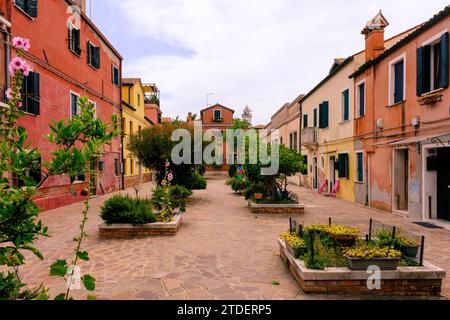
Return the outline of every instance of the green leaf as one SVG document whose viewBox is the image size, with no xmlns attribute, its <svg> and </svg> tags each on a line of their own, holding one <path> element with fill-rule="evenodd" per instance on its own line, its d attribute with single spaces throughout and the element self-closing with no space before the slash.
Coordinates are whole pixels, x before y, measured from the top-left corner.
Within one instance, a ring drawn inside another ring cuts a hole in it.
<svg viewBox="0 0 450 320">
<path fill-rule="evenodd" d="M 88 252 L 84 251 L 78 251 L 77 253 L 77 257 L 82 260 L 85 261 L 89 261 L 89 257 Z"/>
<path fill-rule="evenodd" d="M 81 279 L 82 280 L 84 285 L 86 289 L 86 290 L 90 291 L 94 291 L 95 289 L 95 278 L 89 275 L 90 274 L 85 274 Z"/>
<path fill-rule="evenodd" d="M 65 300 L 65 295 L 66 294 L 62 293 L 58 295 L 53 299 L 57 301 Z"/>
<path fill-rule="evenodd" d="M 54 264 L 50 266 L 50 276 L 56 276 L 63 277 L 67 274 L 68 268 L 67 262 L 64 260 L 57 260 Z"/>
</svg>

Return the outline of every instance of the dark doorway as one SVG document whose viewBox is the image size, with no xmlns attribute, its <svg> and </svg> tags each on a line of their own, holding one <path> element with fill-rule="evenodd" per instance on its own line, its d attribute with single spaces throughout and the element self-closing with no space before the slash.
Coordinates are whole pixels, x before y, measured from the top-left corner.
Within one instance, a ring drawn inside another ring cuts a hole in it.
<svg viewBox="0 0 450 320">
<path fill-rule="evenodd" d="M 438 219 L 441 219 L 450 221 L 450 148 L 439 148 L 437 152 L 437 215 Z"/>
<path fill-rule="evenodd" d="M 318 189 L 318 170 L 317 165 L 318 165 L 317 161 L 317 157 L 314 157 L 313 160 L 313 189 Z"/>
<path fill-rule="evenodd" d="M 393 206 L 394 210 L 404 211 L 408 211 L 409 203 L 409 154 L 408 149 L 398 149 L 394 151 L 394 170 L 393 172 L 394 188 L 393 192 L 394 200 Z"/>
</svg>

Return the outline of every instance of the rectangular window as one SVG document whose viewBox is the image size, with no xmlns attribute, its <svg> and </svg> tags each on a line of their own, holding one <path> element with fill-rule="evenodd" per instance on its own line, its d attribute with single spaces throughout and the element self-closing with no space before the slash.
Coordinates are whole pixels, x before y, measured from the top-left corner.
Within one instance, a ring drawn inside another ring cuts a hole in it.
<svg viewBox="0 0 450 320">
<path fill-rule="evenodd" d="M 357 152 L 356 155 L 356 181 L 359 182 L 363 182 L 364 180 L 364 169 L 363 156 L 363 152 Z"/>
<path fill-rule="evenodd" d="M 313 111 L 313 116 L 314 128 L 317 128 L 318 124 L 318 116 L 317 109 L 316 107 Z"/>
<path fill-rule="evenodd" d="M 126 120 L 123 116 L 121 119 L 121 129 L 122 135 L 125 134 L 126 130 Z"/>
<path fill-rule="evenodd" d="M 112 65 L 112 83 L 117 86 L 120 86 L 120 76 L 119 69 L 114 65 Z"/>
<path fill-rule="evenodd" d="M 405 53 L 403 55 L 395 59 L 389 63 L 389 105 L 394 105 L 403 101 L 404 101 L 405 97 Z"/>
<path fill-rule="evenodd" d="M 222 110 L 218 109 L 216 110 L 214 110 L 214 119 L 222 119 Z"/>
<path fill-rule="evenodd" d="M 71 117 L 73 117 L 77 115 L 78 113 L 78 101 L 79 95 L 75 94 L 76 93 L 72 93 L 70 94 L 71 112 Z"/>
<path fill-rule="evenodd" d="M 338 162 L 339 178 L 344 179 L 348 179 L 349 177 L 349 156 L 347 153 L 343 153 L 338 155 Z"/>
<path fill-rule="evenodd" d="M 293 135 L 291 132 L 289 135 L 289 148 L 292 149 L 293 147 Z"/>
<path fill-rule="evenodd" d="M 70 25 L 68 29 L 68 41 L 69 49 L 74 53 L 79 56 L 81 55 L 80 38 L 80 30 L 75 28 L 74 26 Z"/>
<path fill-rule="evenodd" d="M 449 33 L 445 32 L 434 40 L 427 44 L 417 49 L 417 96 L 420 96 L 431 91 L 448 87 L 449 73 Z"/>
<path fill-rule="evenodd" d="M 364 117 L 365 113 L 365 82 L 363 82 L 357 85 L 357 113 L 358 117 Z"/>
<path fill-rule="evenodd" d="M 293 135 L 294 145 L 294 149 L 297 150 L 298 150 L 298 133 L 296 132 L 295 131 Z"/>
<path fill-rule="evenodd" d="M 308 126 L 308 116 L 309 115 L 305 114 L 303 116 L 303 128 L 307 128 Z"/>
<path fill-rule="evenodd" d="M 138 94 L 137 97 L 137 105 L 140 106 L 141 98 L 140 94 Z"/>
<path fill-rule="evenodd" d="M 347 89 L 341 93 L 341 121 L 344 122 L 349 120 L 349 107 L 349 89 Z"/>
<path fill-rule="evenodd" d="M 131 120 L 129 123 L 129 134 L 132 135 L 134 130 L 133 131 L 134 127 L 133 129 L 133 123 Z"/>
<path fill-rule="evenodd" d="M 120 174 L 120 164 L 119 159 L 115 159 L 115 176 L 119 176 Z"/>
<path fill-rule="evenodd" d="M 280 145 L 283 145 L 283 137 L 280 137 Z"/>
<path fill-rule="evenodd" d="M 132 159 L 130 159 L 130 173 L 131 175 L 134 174 L 134 160 Z"/>
<path fill-rule="evenodd" d="M 87 53 L 88 64 L 94 68 L 97 69 L 101 68 L 100 67 L 100 49 L 99 47 L 95 47 L 89 40 L 87 43 Z"/>
<path fill-rule="evenodd" d="M 142 130 L 142 126 L 140 124 L 138 127 L 138 133 L 140 134 Z"/>
<path fill-rule="evenodd" d="M 38 0 L 15 0 L 15 5 L 21 9 L 27 14 L 32 17 L 37 17 L 38 9 Z"/>
<path fill-rule="evenodd" d="M 23 98 L 22 101 L 22 110 L 30 114 L 36 115 L 40 115 L 40 77 L 39 73 L 33 72 L 29 72 L 29 76 L 25 77 L 22 86 L 22 91 L 21 93 Z"/>
<path fill-rule="evenodd" d="M 325 101 L 319 105 L 319 127 L 320 129 L 324 129 L 329 127 L 329 102 L 327 101 Z"/>
</svg>

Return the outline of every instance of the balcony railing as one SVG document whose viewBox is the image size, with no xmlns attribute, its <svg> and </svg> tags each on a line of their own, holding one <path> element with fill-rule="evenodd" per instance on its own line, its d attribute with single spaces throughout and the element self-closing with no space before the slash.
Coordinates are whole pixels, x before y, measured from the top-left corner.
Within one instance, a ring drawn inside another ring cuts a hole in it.
<svg viewBox="0 0 450 320">
<path fill-rule="evenodd" d="M 158 106 L 159 108 L 160 106 L 160 102 L 159 98 L 155 95 L 148 95 L 144 97 L 145 103 L 148 104 L 154 104 Z"/>
<path fill-rule="evenodd" d="M 317 145 L 317 129 L 315 128 L 305 128 L 301 130 L 301 143 L 302 145 L 307 146 Z"/>
</svg>

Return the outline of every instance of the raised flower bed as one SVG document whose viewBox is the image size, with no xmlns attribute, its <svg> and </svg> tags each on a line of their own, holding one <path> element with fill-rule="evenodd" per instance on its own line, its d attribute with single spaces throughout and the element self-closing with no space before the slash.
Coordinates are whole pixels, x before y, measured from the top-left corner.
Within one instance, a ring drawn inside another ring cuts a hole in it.
<svg viewBox="0 0 450 320">
<path fill-rule="evenodd" d="M 301 204 L 295 203 L 280 204 L 264 203 L 258 203 L 253 200 L 248 200 L 248 206 L 251 212 L 257 214 L 303 214 L 305 211 L 305 206 Z"/>
<path fill-rule="evenodd" d="M 359 239 L 359 229 L 350 226 L 332 225 L 330 220 L 329 225 L 298 226 L 297 230 L 293 230 L 292 223 L 290 225 L 290 231 L 281 235 L 279 239 L 280 256 L 285 262 L 305 293 L 318 293 L 352 295 L 407 296 L 440 296 L 442 281 L 446 275 L 444 270 L 423 260 L 423 251 L 418 261 L 407 257 L 395 248 L 392 241 L 376 239 L 372 240 L 369 233 L 365 239 Z M 296 235 L 306 244 L 306 249 L 302 252 L 296 252 L 292 250 L 292 235 Z M 354 239 L 355 235 L 354 245 L 344 248 L 341 243 L 336 241 L 336 237 L 346 237 Z M 372 278 L 377 267 L 380 273 L 379 286 L 374 287 Z"/>
</svg>

